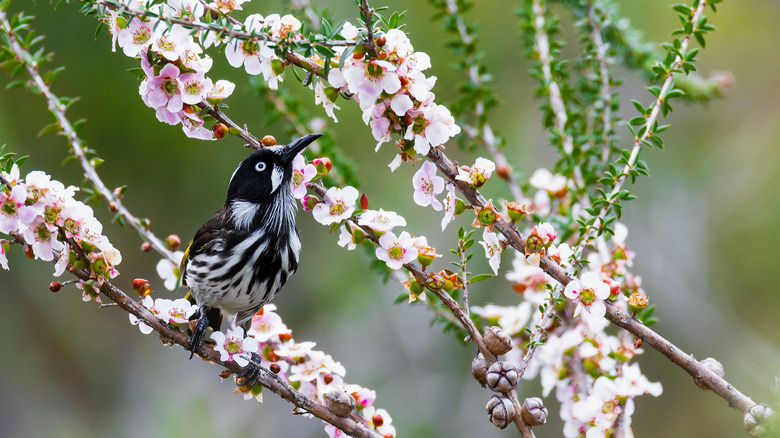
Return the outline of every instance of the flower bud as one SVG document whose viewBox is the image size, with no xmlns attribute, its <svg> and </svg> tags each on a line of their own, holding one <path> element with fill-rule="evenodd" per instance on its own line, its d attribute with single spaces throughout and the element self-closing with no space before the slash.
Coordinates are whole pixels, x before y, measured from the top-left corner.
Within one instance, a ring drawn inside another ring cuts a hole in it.
<svg viewBox="0 0 780 438">
<path fill-rule="evenodd" d="M 278 336 L 281 342 L 284 343 L 289 341 L 293 338 L 292 337 L 291 333 L 282 333 L 278 335 Z"/>
<path fill-rule="evenodd" d="M 270 364 L 269 369 L 272 373 L 277 374 L 280 372 L 281 372 L 281 368 L 279 364 L 275 363 L 271 363 L 273 364 Z"/>
<path fill-rule="evenodd" d="M 373 414 L 371 421 L 375 428 L 381 427 L 384 423 L 383 417 L 379 414 L 375 414 L 374 416 Z"/>
<path fill-rule="evenodd" d="M 386 43 L 386 38 L 383 34 L 375 39 L 375 42 L 378 47 L 383 47 Z"/>
<path fill-rule="evenodd" d="M 743 422 L 746 432 L 752 437 L 761 437 L 766 436 L 766 427 L 763 423 L 768 419 L 774 415 L 774 411 L 765 404 L 756 404 L 747 411 L 744 416 Z"/>
<path fill-rule="evenodd" d="M 489 401 L 486 407 L 489 417 L 490 422 L 501 429 L 506 428 L 511 423 L 513 418 L 515 415 L 515 410 L 513 404 L 509 399 L 497 396 L 493 396 Z"/>
<path fill-rule="evenodd" d="M 280 75 L 284 72 L 285 68 L 285 62 L 280 59 L 275 58 L 271 60 L 271 65 L 274 75 Z"/>
<path fill-rule="evenodd" d="M 511 337 L 503 330 L 497 326 L 490 326 L 485 330 L 484 341 L 486 346 L 490 352 L 498 356 L 508 353 L 513 347 Z"/>
<path fill-rule="evenodd" d="M 307 195 L 303 197 L 301 201 L 303 208 L 304 211 L 310 211 L 321 201 L 315 196 L 311 195 Z"/>
<path fill-rule="evenodd" d="M 216 139 L 221 139 L 225 137 L 229 133 L 229 129 L 225 124 L 221 123 L 217 123 L 213 126 L 212 131 Z"/>
<path fill-rule="evenodd" d="M 345 417 L 349 415 L 355 407 L 356 403 L 355 399 L 344 390 L 335 389 L 327 393 L 326 393 L 324 397 L 326 401 L 327 408 L 334 414 L 340 417 Z"/>
<path fill-rule="evenodd" d="M 49 287 L 50 291 L 55 293 L 61 290 L 62 285 L 61 283 L 57 281 L 54 281 L 50 283 Z"/>
<path fill-rule="evenodd" d="M 487 375 L 487 383 L 489 388 L 494 391 L 503 393 L 511 390 L 516 387 L 519 377 L 516 367 L 511 362 L 505 361 L 497 361 L 488 368 Z"/>
<path fill-rule="evenodd" d="M 505 180 L 509 180 L 511 176 L 511 169 L 509 165 L 505 163 L 498 166 L 497 166 L 496 170 L 496 174 L 501 178 Z"/>
<path fill-rule="evenodd" d="M 323 382 L 327 385 L 329 385 L 334 379 L 333 375 L 328 373 L 327 373 L 323 375 Z"/>
<path fill-rule="evenodd" d="M 524 421 L 530 426 L 537 426 L 545 424 L 547 419 L 548 411 L 544 406 L 542 400 L 537 397 L 526 398 L 522 406 L 521 415 Z"/>
<path fill-rule="evenodd" d="M 487 373 L 488 365 L 483 355 L 479 352 L 472 362 L 471 369 L 472 375 L 484 388 L 487 384 Z"/>
<path fill-rule="evenodd" d="M 32 246 L 28 245 L 25 248 L 25 255 L 30 259 L 34 259 L 35 257 L 35 255 Z"/>
<path fill-rule="evenodd" d="M 232 373 L 231 371 L 225 369 L 220 372 L 219 375 L 220 378 L 225 379 L 230 377 Z"/>
<path fill-rule="evenodd" d="M 185 104 L 183 107 L 184 112 L 190 114 L 194 114 L 197 112 L 196 108 L 191 105 L 189 105 Z"/>
<path fill-rule="evenodd" d="M 705 368 L 712 372 L 719 377 L 724 378 L 725 372 L 723 365 L 717 360 L 711 357 L 699 361 L 700 365 Z M 707 385 L 699 378 L 694 377 L 694 382 L 698 387 L 704 390 L 708 389 Z"/>
<path fill-rule="evenodd" d="M 171 250 L 175 250 L 176 249 L 181 245 L 181 241 L 180 237 L 174 234 L 167 236 L 164 242 L 167 249 Z"/>
<path fill-rule="evenodd" d="M 151 251 L 152 247 L 152 245 L 150 242 L 146 241 L 144 242 L 143 242 L 141 246 L 141 250 L 144 252 L 148 252 Z"/>
<path fill-rule="evenodd" d="M 368 201 L 367 197 L 364 192 L 360 197 L 360 205 L 361 209 L 365 210 L 368 209 Z"/>
<path fill-rule="evenodd" d="M 311 162 L 315 167 L 319 175 L 323 175 L 329 173 L 332 168 L 332 164 L 330 159 L 326 157 L 323 157 L 315 159 Z"/>
<path fill-rule="evenodd" d="M 261 144 L 266 147 L 270 146 L 273 146 L 277 144 L 276 138 L 270 135 L 267 135 L 262 138 L 261 143 Z"/>
<path fill-rule="evenodd" d="M 463 213 L 466 209 L 466 205 L 462 200 L 458 199 L 456 199 L 456 203 L 455 212 L 456 215 Z"/>
<path fill-rule="evenodd" d="M 117 213 L 119 210 L 116 203 L 114 202 L 109 202 L 109 208 L 112 213 Z"/>
<path fill-rule="evenodd" d="M 148 281 L 144 279 L 138 278 L 133 281 L 132 286 L 135 291 L 139 296 L 144 297 L 150 294 L 151 290 L 151 287 Z"/>
</svg>

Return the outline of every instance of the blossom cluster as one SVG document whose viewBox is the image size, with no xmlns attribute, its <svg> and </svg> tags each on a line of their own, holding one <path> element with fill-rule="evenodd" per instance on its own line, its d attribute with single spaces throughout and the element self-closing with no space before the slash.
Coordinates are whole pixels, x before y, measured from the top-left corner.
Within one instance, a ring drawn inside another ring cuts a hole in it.
<svg viewBox="0 0 780 438">
<path fill-rule="evenodd" d="M 241 366 L 247 366 L 254 352 L 259 357 L 261 366 L 274 372 L 282 380 L 303 394 L 322 404 L 326 404 L 325 395 L 335 390 L 344 391 L 355 399 L 357 412 L 362 416 L 382 434 L 391 437 L 396 434 L 390 415 L 383 409 L 377 409 L 374 405 L 376 394 L 373 390 L 345 382 L 346 368 L 329 355 L 314 348 L 315 342 L 297 342 L 293 339 L 291 330 L 285 325 L 273 304 L 267 304 L 253 317 L 246 333 L 240 327 L 229 327 L 226 332 L 216 331 L 211 334 L 211 338 L 215 343 L 214 347 L 223 362 L 234 361 Z M 188 320 L 198 308 L 186 299 L 169 300 L 147 296 L 142 301 L 143 305 L 159 318 L 175 327 L 186 328 Z M 258 385 L 252 388 L 239 388 L 246 400 L 255 399 L 262 402 L 262 387 Z M 130 322 L 135 325 L 145 334 L 152 333 L 152 328 L 131 314 Z M 325 429 L 330 437 L 342 436 L 343 432 L 330 425 L 326 425 Z"/>
<path fill-rule="evenodd" d="M 266 39 L 289 39 L 295 37 L 302 24 L 290 15 L 281 17 L 277 14 L 267 15 L 253 14 L 247 17 L 243 24 L 235 24 L 229 31 L 242 32 L 255 36 L 249 39 L 228 38 L 214 30 L 193 30 L 181 24 L 170 23 L 170 19 L 183 19 L 194 24 L 202 24 L 201 20 L 209 11 L 200 0 L 169 0 L 165 3 L 146 9 L 146 0 L 123 0 L 135 15 L 126 16 L 113 9 L 106 9 L 106 20 L 113 39 L 113 50 L 117 43 L 127 57 L 140 58 L 144 77 L 139 87 L 139 92 L 145 104 L 155 110 L 158 121 L 173 125 L 181 124 L 186 136 L 208 140 L 215 139 L 212 131 L 204 126 L 204 121 L 193 107 L 206 100 L 214 102 L 227 98 L 233 93 L 236 85 L 226 80 L 214 81 L 206 75 L 212 67 L 213 59 L 203 51 L 208 48 L 223 46 L 227 62 L 235 68 L 243 67 L 248 74 L 263 76 L 270 88 L 276 89 L 282 78 L 274 63 L 281 63 Z M 234 10 L 241 10 L 241 1 L 219 1 L 208 6 L 227 14 Z"/>
<path fill-rule="evenodd" d="M 315 87 L 315 96 L 317 104 L 323 104 L 328 114 L 335 119 L 333 112 L 337 91 L 350 94 L 358 102 L 363 113 L 363 120 L 371 127 L 374 138 L 378 141 L 377 149 L 385 142 L 391 141 L 393 132 L 404 139 L 398 143 L 402 151 L 391 165 L 393 169 L 415 152 L 424 155 L 433 147 L 441 146 L 461 131 L 447 107 L 434 103 L 435 94 L 431 92 L 436 80 L 435 76 L 428 77 L 422 72 L 431 66 L 430 57 L 424 52 L 416 52 L 406 34 L 398 29 L 391 29 L 375 38 L 378 53 L 375 57 L 369 52 L 356 50 L 344 56 L 345 47 L 334 47 L 337 54 L 333 62 L 342 62 L 342 68 L 331 68 L 327 78 L 331 88 L 327 88 L 321 80 Z M 362 30 L 347 22 L 340 33 L 347 41 L 356 42 Z"/>
<path fill-rule="evenodd" d="M 84 293 L 83 297 L 85 301 L 97 296 L 97 289 L 104 278 L 112 278 L 119 274 L 115 268 L 121 261 L 121 254 L 102 233 L 102 224 L 95 218 L 91 207 L 73 198 L 78 188 L 72 186 L 68 187 L 41 171 L 32 171 L 21 179 L 18 165 L 14 163 L 8 171 L 1 172 L 4 183 L 0 189 L 0 233 L 8 235 L 29 248 L 29 255 L 38 259 L 55 262 L 55 277 L 63 274 L 69 265 L 90 270 L 92 280 L 79 282 L 78 286 Z M 8 270 L 7 256 L 8 242 L 0 240 L 0 266 Z M 78 259 L 76 253 L 85 255 L 88 260 Z"/>
<path fill-rule="evenodd" d="M 587 271 L 566 286 L 562 294 L 572 305 L 574 318 L 565 326 L 549 323 L 545 328 L 548 335 L 544 344 L 538 347 L 523 378 L 530 380 L 540 377 L 545 397 L 555 391 L 556 398 L 561 402 L 561 417 L 564 421 L 564 435 L 568 437 L 589 436 L 608 436 L 619 417 L 629 424 L 634 408 L 634 397 L 644 394 L 661 395 L 661 384 L 651 382 L 642 375 L 638 364 L 630 362 L 633 357 L 642 353 L 641 348 L 633 343 L 633 338 L 624 334 L 616 336 L 605 332 L 609 322 L 604 318 L 607 300 L 627 312 L 628 294 L 641 293 L 640 279 L 632 276 L 628 270 L 634 254 L 625 247 L 626 228 L 618 223 L 609 250 L 591 252 Z M 523 301 L 517 306 L 488 305 L 474 308 L 475 312 L 492 324 L 500 326 L 513 337 L 517 346 L 526 344 L 528 339 L 524 329 L 531 321 L 541 321 L 540 305 L 551 305 L 548 286 L 554 282 L 539 266 L 541 255 L 537 252 L 529 254 L 516 254 L 512 270 L 506 274 L 515 291 L 522 295 Z M 543 236 L 551 240 L 546 249 L 548 255 L 559 260 L 564 267 L 573 252 L 566 244 L 555 245 L 550 242 L 556 238 L 553 228 L 548 224 L 539 224 L 528 235 Z M 572 367 L 568 366 L 570 361 L 585 361 L 589 372 L 576 379 L 572 376 Z M 508 359 L 519 363 L 523 357 L 523 348 L 515 348 L 508 355 Z"/>
</svg>

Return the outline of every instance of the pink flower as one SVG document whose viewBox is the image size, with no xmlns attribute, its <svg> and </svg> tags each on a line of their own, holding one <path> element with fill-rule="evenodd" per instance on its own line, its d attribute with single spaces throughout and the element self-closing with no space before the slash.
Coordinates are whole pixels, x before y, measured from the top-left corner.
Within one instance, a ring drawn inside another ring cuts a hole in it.
<svg viewBox="0 0 780 438">
<path fill-rule="evenodd" d="M 379 211 L 371 210 L 367 210 L 362 213 L 357 223 L 362 226 L 368 226 L 373 230 L 379 232 L 389 232 L 396 226 L 406 226 L 406 220 L 395 212 L 391 211 L 384 211 L 381 207 Z"/>
<path fill-rule="evenodd" d="M 195 114 L 190 114 L 182 111 L 178 114 L 181 118 L 182 129 L 187 137 L 205 140 L 213 140 L 215 139 L 212 131 L 204 126 L 204 121 Z"/>
<path fill-rule="evenodd" d="M 20 227 L 25 227 L 31 224 L 37 215 L 35 209 L 29 206 L 24 206 L 27 199 L 27 190 L 25 186 L 21 184 L 17 184 L 8 192 L 4 191 L 0 192 L 0 233 L 8 234 Z"/>
<path fill-rule="evenodd" d="M 184 298 L 174 300 L 160 299 L 155 300 L 155 306 L 159 313 L 159 317 L 166 322 L 172 325 L 177 326 L 188 323 L 190 317 L 194 314 L 197 309 L 197 307 Z"/>
<path fill-rule="evenodd" d="M 414 147 L 415 151 L 423 155 L 427 154 L 430 148 L 443 145 L 450 138 L 460 133 L 461 129 L 455 122 L 449 110 L 445 106 L 431 103 L 416 110 L 410 110 L 408 114 L 414 122 L 408 126 L 404 136 L 408 140 L 414 140 Z"/>
<path fill-rule="evenodd" d="M 203 101 L 213 86 L 211 79 L 204 77 L 203 73 L 199 72 L 194 73 L 188 73 L 182 74 L 179 78 L 182 85 L 181 90 L 182 101 L 186 104 L 195 105 Z"/>
<path fill-rule="evenodd" d="M 584 310 L 588 315 L 598 319 L 603 319 L 606 312 L 606 308 L 604 301 L 610 296 L 610 289 L 608 285 L 602 281 L 599 274 L 592 272 L 586 272 L 581 276 L 581 280 L 574 280 L 569 283 L 564 290 L 564 296 L 576 303 L 576 307 L 574 317 L 579 316 Z"/>
<path fill-rule="evenodd" d="M 172 113 L 176 113 L 182 110 L 183 106 L 182 93 L 182 84 L 179 79 L 180 71 L 174 64 L 166 64 L 160 71 L 159 75 L 147 80 L 146 86 L 139 90 L 146 105 L 155 109 L 163 107 L 168 111 Z"/>
<path fill-rule="evenodd" d="M 332 187 L 328 190 L 323 198 L 323 202 L 319 203 L 314 207 L 312 212 L 315 220 L 324 225 L 328 225 L 339 222 L 349 218 L 355 210 L 356 202 L 359 195 L 358 191 L 353 187 L 347 186 L 342 189 Z"/>
<path fill-rule="evenodd" d="M 298 154 L 294 159 L 292 163 L 293 168 L 292 185 L 293 188 L 292 193 L 296 199 L 302 199 L 306 194 L 306 188 L 311 180 L 317 175 L 317 171 L 314 165 L 310 163 L 306 163 L 306 161 L 302 154 Z"/>
<path fill-rule="evenodd" d="M 38 217 L 34 222 L 21 229 L 23 235 L 26 243 L 30 244 L 36 257 L 42 260 L 49 261 L 54 260 L 55 251 L 58 253 L 65 249 L 65 245 L 56 238 L 58 230 L 54 225 L 46 223 L 42 217 Z"/>
<path fill-rule="evenodd" d="M 476 159 L 476 160 L 474 165 L 470 167 L 464 166 L 458 169 L 459 174 L 454 178 L 457 180 L 463 181 L 474 187 L 481 187 L 492 174 L 495 169 L 495 164 L 490 160 L 480 157 Z"/>
<path fill-rule="evenodd" d="M 436 166 L 432 162 L 426 161 L 413 177 L 413 185 L 415 190 L 413 197 L 415 203 L 424 207 L 431 205 L 435 211 L 441 211 L 443 208 L 441 202 L 435 197 L 444 190 L 444 179 L 436 174 Z"/>
<path fill-rule="evenodd" d="M 168 0 L 168 6 L 166 10 L 167 15 L 187 19 L 193 21 L 197 21 L 204 13 L 205 9 L 203 4 L 198 0 Z"/>
<path fill-rule="evenodd" d="M 405 264 L 416 260 L 419 251 L 414 247 L 414 241 L 409 233 L 404 231 L 397 237 L 393 232 L 387 232 L 380 237 L 379 242 L 380 246 L 376 248 L 376 255 L 378 259 L 385 261 L 388 267 L 395 270 L 399 269 Z"/>
<path fill-rule="evenodd" d="M 214 349 L 220 353 L 220 360 L 225 361 L 234 361 L 240 366 L 245 366 L 250 362 L 245 356 L 249 356 L 250 353 L 256 353 L 258 350 L 258 343 L 253 337 L 245 337 L 241 328 L 230 328 L 226 334 L 219 331 L 213 332 L 211 337 L 216 343 Z"/>
<path fill-rule="evenodd" d="M 346 64 L 342 73 L 351 93 L 358 95 L 358 100 L 362 103 L 372 106 L 382 93 L 395 94 L 401 87 L 401 82 L 398 76 L 395 72 L 396 68 L 388 62 L 374 59 L 364 63 L 356 63 L 349 69 Z"/>
<path fill-rule="evenodd" d="M 223 14 L 227 14 L 234 10 L 243 10 L 240 5 L 250 0 L 216 0 L 215 2 L 210 4 L 209 6 L 219 9 Z"/>
<path fill-rule="evenodd" d="M 275 312 L 276 306 L 272 304 L 266 304 L 261 311 L 252 317 L 251 324 L 247 334 L 253 337 L 259 342 L 268 342 L 274 339 L 277 341 L 280 334 L 290 334 L 291 332 L 283 322 L 280 316 Z"/>
<path fill-rule="evenodd" d="M 226 46 L 225 53 L 228 61 L 230 65 L 237 68 L 243 65 L 247 73 L 253 75 L 258 75 L 262 73 L 269 87 L 275 90 L 278 86 L 278 81 L 282 79 L 275 75 L 270 61 L 275 58 L 274 50 L 266 45 L 262 40 L 243 40 L 234 39 Z M 247 32 L 258 32 L 264 29 L 267 25 L 260 14 L 252 14 L 245 19 L 244 26 Z"/>
<path fill-rule="evenodd" d="M 145 22 L 134 16 L 127 26 L 123 29 L 119 31 L 117 40 L 125 55 L 129 57 L 134 57 L 138 56 L 140 52 L 150 46 L 152 42 L 153 28 L 154 22 Z"/>
</svg>

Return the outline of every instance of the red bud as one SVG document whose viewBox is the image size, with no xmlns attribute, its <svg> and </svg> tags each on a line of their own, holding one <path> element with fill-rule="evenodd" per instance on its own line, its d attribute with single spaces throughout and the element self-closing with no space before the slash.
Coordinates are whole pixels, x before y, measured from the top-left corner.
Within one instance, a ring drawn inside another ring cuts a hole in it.
<svg viewBox="0 0 780 438">
<path fill-rule="evenodd" d="M 373 415 L 371 420 L 375 428 L 381 427 L 382 426 L 384 422 L 382 417 L 380 414 L 376 414 L 374 415 Z"/>
<path fill-rule="evenodd" d="M 51 282 L 49 287 L 50 291 L 55 293 L 61 290 L 62 285 L 61 283 L 57 281 L 52 281 L 54 282 Z"/>
<path fill-rule="evenodd" d="M 277 373 L 281 372 L 281 368 L 278 364 L 274 363 L 272 363 L 269 367 L 270 371 L 274 373 L 275 374 L 279 374 Z"/>
<path fill-rule="evenodd" d="M 150 242 L 146 241 L 147 242 L 143 242 L 141 246 L 141 250 L 144 252 L 148 252 L 152 249 L 152 245 Z"/>
<path fill-rule="evenodd" d="M 363 193 L 360 198 L 360 203 L 361 209 L 365 210 L 368 209 L 368 201 L 367 196 Z"/>
<path fill-rule="evenodd" d="M 228 370 L 222 370 L 219 375 L 221 377 L 219 378 L 225 379 L 229 377 L 233 373 Z"/>
<path fill-rule="evenodd" d="M 289 333 L 283 333 L 278 335 L 281 342 L 287 342 L 292 339 L 292 335 Z"/>
<path fill-rule="evenodd" d="M 323 381 L 326 385 L 330 384 L 333 380 L 334 379 L 332 375 L 330 374 L 324 374 L 323 377 Z"/>
<path fill-rule="evenodd" d="M 224 124 L 222 123 L 218 123 L 213 126 L 212 130 L 216 139 L 221 139 L 225 137 L 229 132 L 229 128 Z"/>
<path fill-rule="evenodd" d="M 262 138 L 261 142 L 265 147 L 276 145 L 277 143 L 276 138 L 270 135 L 267 135 Z"/>
<path fill-rule="evenodd" d="M 166 247 L 171 250 L 175 250 L 177 248 L 181 245 L 181 240 L 178 235 L 173 234 L 166 237 L 165 242 Z"/>
<path fill-rule="evenodd" d="M 148 281 L 144 279 L 138 278 L 133 281 L 132 286 L 135 291 L 142 297 L 149 295 L 151 291 L 151 287 Z"/>
</svg>

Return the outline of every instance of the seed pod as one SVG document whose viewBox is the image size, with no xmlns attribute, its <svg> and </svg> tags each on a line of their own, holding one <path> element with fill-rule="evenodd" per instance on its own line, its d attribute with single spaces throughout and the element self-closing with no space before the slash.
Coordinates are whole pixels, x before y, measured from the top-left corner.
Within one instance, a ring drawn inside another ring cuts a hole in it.
<svg viewBox="0 0 780 438">
<path fill-rule="evenodd" d="M 487 375 L 487 383 L 489 388 L 494 391 L 503 393 L 512 390 L 517 384 L 519 376 L 516 367 L 511 362 L 505 361 L 497 361 L 488 368 Z"/>
<path fill-rule="evenodd" d="M 471 369 L 472 375 L 484 388 L 487 384 L 487 373 L 488 367 L 487 362 L 484 357 L 480 352 L 472 362 Z"/>
<path fill-rule="evenodd" d="M 341 417 L 345 417 L 349 415 L 356 405 L 355 399 L 344 390 L 335 389 L 324 395 L 328 409 L 334 414 Z"/>
<path fill-rule="evenodd" d="M 548 411 L 544 406 L 542 400 L 537 397 L 526 398 L 522 406 L 521 415 L 524 421 L 530 426 L 538 426 L 546 423 Z"/>
<path fill-rule="evenodd" d="M 489 326 L 485 331 L 484 340 L 487 347 L 492 353 L 498 356 L 508 353 L 513 348 L 510 336 L 506 334 L 506 332 L 497 326 Z"/>
<path fill-rule="evenodd" d="M 744 426 L 747 433 L 752 437 L 761 437 L 766 436 L 766 426 L 763 424 L 774 415 L 774 411 L 765 404 L 756 404 L 747 411 L 744 416 Z"/>
<path fill-rule="evenodd" d="M 512 419 L 515 415 L 515 410 L 513 404 L 509 399 L 497 396 L 493 396 L 487 404 L 486 409 L 488 413 L 490 422 L 501 429 L 506 428 L 512 421 Z"/>
</svg>

